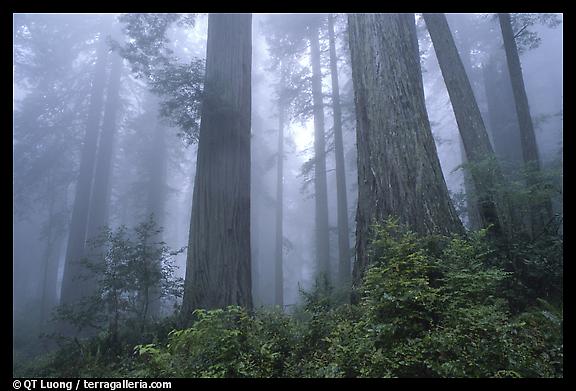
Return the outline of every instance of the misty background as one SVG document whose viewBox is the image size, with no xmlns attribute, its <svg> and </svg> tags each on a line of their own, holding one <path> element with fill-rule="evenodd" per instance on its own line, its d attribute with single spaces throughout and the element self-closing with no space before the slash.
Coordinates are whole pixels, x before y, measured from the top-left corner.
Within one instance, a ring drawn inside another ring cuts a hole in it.
<svg viewBox="0 0 576 391">
<path fill-rule="evenodd" d="M 13 91 L 13 318 L 15 347 L 26 345 L 29 335 L 42 334 L 49 317 L 49 308 L 60 300 L 71 215 L 88 111 L 88 102 L 102 23 L 118 24 L 116 14 L 14 14 Z M 145 80 L 136 78 L 127 60 L 120 60 L 121 69 L 111 167 L 108 220 L 112 230 L 122 225 L 133 227 L 146 219 L 150 211 L 150 184 L 156 168 L 163 167 L 161 216 L 162 238 L 170 248 L 178 249 L 188 245 L 197 145 L 182 134 L 181 129 L 159 113 L 159 98 L 149 91 Z M 274 306 L 275 213 L 277 177 L 278 111 L 276 87 L 280 77 L 273 66 L 269 37 L 278 20 L 291 15 L 253 14 L 252 27 L 251 223 L 252 291 L 255 306 Z M 302 168 L 313 157 L 314 121 L 311 115 L 290 113 L 284 127 L 283 216 L 284 307 L 287 311 L 301 300 L 300 290 L 313 286 L 316 270 L 314 236 L 314 187 L 311 183 L 311 174 Z M 563 58 L 563 25 L 553 28 L 537 23 L 529 27 L 539 38 L 538 46 L 521 51 L 522 68 L 541 159 L 545 168 L 562 162 Z M 496 121 L 514 121 L 514 118 L 490 118 L 486 88 L 500 88 L 496 95 L 511 96 L 511 89 L 505 82 L 503 52 L 498 21 L 488 14 L 447 14 L 448 20 L 460 50 L 466 46 L 471 54 L 467 71 L 490 136 Z M 421 17 L 416 15 L 426 104 L 445 181 L 454 200 L 464 191 L 463 153 L 456 121 L 433 48 Z M 349 230 L 350 258 L 354 256 L 357 197 L 356 142 L 353 95 L 345 15 L 337 14 L 335 26 L 340 91 L 343 109 L 343 137 Z M 331 270 L 335 278 L 338 262 L 337 209 L 333 126 L 327 44 L 322 43 L 321 57 L 326 69 L 322 80 L 327 148 L 326 162 Z M 168 30 L 169 46 L 182 65 L 206 57 L 207 15 L 198 14 L 193 25 L 174 25 Z M 186 255 L 186 250 L 176 256 L 176 276 L 185 277 Z M 295 61 L 301 69 L 311 69 L 307 47 Z M 513 163 L 518 154 L 511 144 L 510 150 L 495 150 L 496 154 Z M 126 38 L 117 26 L 114 39 L 123 42 Z M 161 312 L 167 316 L 173 311 L 171 303 L 166 303 Z M 105 70 L 107 77 L 113 71 L 111 62 Z M 49 281 L 49 272 L 56 275 L 55 284 Z M 46 304 L 46 294 L 53 296 L 53 303 Z M 162 143 L 163 154 L 158 156 L 158 143 Z M 469 223 L 465 213 L 460 216 L 465 224 Z M 160 127 L 163 133 L 161 140 L 156 135 Z M 490 60 L 493 73 L 486 72 Z"/>
</svg>

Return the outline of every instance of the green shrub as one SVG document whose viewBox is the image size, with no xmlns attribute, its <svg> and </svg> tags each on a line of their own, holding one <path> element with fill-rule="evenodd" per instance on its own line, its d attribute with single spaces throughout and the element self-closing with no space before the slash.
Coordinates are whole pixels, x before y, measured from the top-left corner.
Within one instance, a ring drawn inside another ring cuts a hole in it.
<svg viewBox="0 0 576 391">
<path fill-rule="evenodd" d="M 391 220 L 375 226 L 369 254 L 373 262 L 358 290 L 361 299 L 358 304 L 341 303 L 344 295 L 320 280 L 309 292 L 303 292 L 303 302 L 290 316 L 277 309 L 251 312 L 236 306 L 212 310 L 196 310 L 193 324 L 187 329 L 175 329 L 175 318 L 157 324 L 145 343 L 139 342 L 135 349 L 127 327 L 113 358 L 106 351 L 110 340 L 105 333 L 86 341 L 67 344 L 33 369 L 41 376 L 208 377 L 563 377 L 562 302 L 533 297 L 538 291 L 512 290 L 510 286 L 520 286 L 526 276 L 503 270 L 507 254 L 498 253 L 486 238 L 486 231 L 471 233 L 467 237 L 419 236 Z M 557 266 L 562 262 L 550 262 L 555 274 L 562 275 Z M 556 277 L 544 279 L 551 286 L 557 286 Z M 515 295 L 516 302 L 524 302 L 522 311 L 511 298 Z"/>
</svg>

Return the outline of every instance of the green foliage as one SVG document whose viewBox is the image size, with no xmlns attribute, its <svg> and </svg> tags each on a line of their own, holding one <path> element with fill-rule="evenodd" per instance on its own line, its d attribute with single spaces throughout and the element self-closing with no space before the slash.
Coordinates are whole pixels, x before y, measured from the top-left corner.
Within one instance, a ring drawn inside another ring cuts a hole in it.
<svg viewBox="0 0 576 391">
<path fill-rule="evenodd" d="M 562 193 L 562 167 L 553 167 L 536 169 L 535 164 L 531 162 L 521 169 L 517 171 L 513 177 L 509 178 L 508 182 L 499 186 L 498 191 L 507 195 L 517 209 L 517 213 L 524 215 L 529 213 L 531 209 L 537 207 L 547 200 L 551 198 L 561 197 Z"/>
<path fill-rule="evenodd" d="M 123 226 L 114 231 L 106 228 L 92 243 L 92 253 L 90 258 L 84 260 L 86 274 L 84 279 L 96 282 L 96 290 L 92 295 L 81 298 L 74 304 L 60 306 L 56 312 L 56 317 L 73 325 L 80 331 L 87 329 L 108 330 L 111 339 L 116 339 L 122 327 L 128 327 L 134 332 L 140 334 L 146 331 L 151 315 L 151 308 L 154 303 L 165 298 L 181 297 L 183 289 L 183 279 L 174 277 L 175 268 L 174 259 L 183 249 L 173 252 L 162 242 L 157 239 L 162 230 L 156 227 L 154 220 L 151 216 L 148 220 L 136 226 L 130 236 L 127 229 Z"/>
<path fill-rule="evenodd" d="M 456 169 L 463 169 L 475 178 L 475 184 L 481 183 L 480 187 L 476 186 L 474 190 L 466 193 L 451 194 L 460 215 L 468 215 L 468 211 L 464 204 L 464 199 L 473 204 L 475 204 L 484 199 L 496 199 L 500 218 L 508 228 L 508 235 L 518 235 L 529 231 L 526 222 L 522 220 L 522 216 L 528 216 L 536 208 L 543 208 L 543 204 L 550 199 L 558 200 L 562 204 L 562 178 L 563 172 L 561 164 L 544 168 L 537 168 L 534 162 L 530 162 L 519 168 L 513 163 L 497 160 L 495 156 L 490 156 L 473 162 L 469 161 L 457 167 Z M 558 227 L 556 220 L 550 221 L 546 227 L 534 227 L 535 234 L 544 233 L 556 235 L 557 231 L 550 230 Z M 493 175 L 501 168 L 505 176 L 497 176 Z"/>
<path fill-rule="evenodd" d="M 99 359 L 97 339 L 78 347 L 71 356 L 64 348 L 52 365 L 62 367 L 63 358 L 81 354 L 84 360 L 81 365 L 71 364 L 73 369 L 58 374 L 71 374 L 142 377 L 498 377 L 563 377 L 562 301 L 523 297 L 525 310 L 514 313 L 511 309 L 509 285 L 523 276 L 502 270 L 500 257 L 486 238 L 486 231 L 473 232 L 467 237 L 419 236 L 392 220 L 373 226 L 374 239 L 370 247 L 371 264 L 359 289 L 359 304 L 344 304 L 339 293 L 320 278 L 309 292 L 303 292 L 303 304 L 291 315 L 275 310 L 248 311 L 235 305 L 223 309 L 195 310 L 193 323 L 187 329 L 174 329 L 163 339 L 137 344 L 130 354 L 126 345 L 113 363 Z"/>
<path fill-rule="evenodd" d="M 287 357 L 294 343 L 294 336 L 291 331 L 294 327 L 292 318 L 278 312 L 264 312 L 252 317 L 246 310 L 236 306 L 230 306 L 225 309 L 207 310 L 197 310 L 193 313 L 196 319 L 189 329 L 170 331 L 168 342 L 164 347 L 152 344 L 135 346 L 135 350 L 139 356 L 142 374 L 149 376 L 164 377 L 274 377 L 282 374 Z"/>
<path fill-rule="evenodd" d="M 543 232 L 533 239 L 516 238 L 511 244 L 509 257 L 514 265 L 515 277 L 514 284 L 509 285 L 508 297 L 516 312 L 524 310 L 539 298 L 556 303 L 562 303 L 563 285 L 563 237 L 556 233 L 561 220 L 553 220 Z"/>
<path fill-rule="evenodd" d="M 205 65 L 203 59 L 194 58 L 189 64 L 182 64 L 169 46 L 168 30 L 174 25 L 186 28 L 193 27 L 195 23 L 195 14 L 179 14 L 131 13 L 121 15 L 119 20 L 124 26 L 124 31 L 129 38 L 128 42 L 121 44 L 117 42 L 112 43 L 113 48 L 119 51 L 120 55 L 129 61 L 133 73 L 137 78 L 145 80 L 151 91 L 161 98 L 161 107 L 160 114 L 172 124 L 180 129 L 179 135 L 188 144 L 196 143 L 199 137 L 200 107 L 203 98 L 204 72 Z"/>
<path fill-rule="evenodd" d="M 491 365 L 498 366 L 487 353 L 493 352 L 494 346 L 485 343 L 488 336 L 499 342 L 497 333 L 499 325 L 508 318 L 505 307 L 494 295 L 500 283 L 507 277 L 507 273 L 497 269 L 484 266 L 483 261 L 488 254 L 483 246 L 477 246 L 474 239 L 466 240 L 459 238 L 421 238 L 397 225 L 391 219 L 382 226 L 373 227 L 377 239 L 372 244 L 373 257 L 377 261 L 366 273 L 362 302 L 362 318 L 354 325 L 348 325 L 346 339 L 351 340 L 353 349 L 343 348 L 349 361 L 355 362 L 353 376 L 386 377 L 446 377 L 463 376 L 467 377 L 490 376 Z M 350 357 L 350 351 L 356 351 L 359 356 L 355 360 Z M 483 364 L 489 367 L 481 370 Z"/>
</svg>

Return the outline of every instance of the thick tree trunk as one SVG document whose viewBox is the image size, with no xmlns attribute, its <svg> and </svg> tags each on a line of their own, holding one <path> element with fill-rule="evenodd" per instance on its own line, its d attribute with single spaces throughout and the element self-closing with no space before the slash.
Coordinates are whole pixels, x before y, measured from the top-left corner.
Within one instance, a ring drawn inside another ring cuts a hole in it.
<svg viewBox="0 0 576 391">
<path fill-rule="evenodd" d="M 252 307 L 251 285 L 250 238 L 250 155 L 251 91 L 251 14 L 209 14 L 205 87 L 192 209 L 184 296 L 182 310 L 184 319 L 188 319 L 195 308 L 213 308 L 235 305 Z"/>
<path fill-rule="evenodd" d="M 450 200 L 440 165 L 426 110 L 414 18 L 414 14 L 349 14 L 348 22 L 357 123 L 358 171 L 358 207 L 357 211 L 356 258 L 353 273 L 355 285 L 359 282 L 369 262 L 368 249 L 371 232 L 370 225 L 390 217 L 395 217 L 415 231 L 422 233 L 463 233 L 463 228 Z"/>
<path fill-rule="evenodd" d="M 339 255 L 338 278 L 340 284 L 344 286 L 350 282 L 351 272 L 349 231 L 346 181 L 344 159 L 344 153 L 342 129 L 342 116 L 340 100 L 338 72 L 335 40 L 333 15 L 329 13 L 328 20 L 328 24 L 330 55 L 330 63 L 332 87 L 333 120 L 334 124 L 335 159 L 336 163 L 337 199 L 338 223 L 338 241 Z"/>
<path fill-rule="evenodd" d="M 89 110 L 78 178 L 76 185 L 75 196 L 71 219 L 65 263 L 61 294 L 61 304 L 71 304 L 90 293 L 85 289 L 86 285 L 77 277 L 84 274 L 83 267 L 80 262 L 84 254 L 88 223 L 88 217 L 98 138 L 102 113 L 103 95 L 104 90 L 107 56 L 107 45 L 105 38 L 101 35 L 93 79 Z"/>
<path fill-rule="evenodd" d="M 424 19 L 432 40 L 441 70 L 450 98 L 467 157 L 472 164 L 494 156 L 485 126 L 464 67 L 459 55 L 444 14 L 424 14 Z M 498 204 L 494 194 L 494 189 L 498 181 L 501 181 L 501 175 L 497 166 L 495 170 L 487 170 L 480 175 L 477 170 L 471 170 L 471 176 L 477 191 L 478 209 L 482 227 L 492 226 L 490 231 L 494 238 L 503 235 L 503 225 L 497 208 Z M 505 212 L 506 205 L 500 205 Z"/>
<path fill-rule="evenodd" d="M 528 185 L 538 185 L 533 177 L 540 171 L 540 163 L 537 144 L 532 119 L 530 113 L 527 95 L 524 84 L 520 60 L 511 24 L 510 14 L 506 13 L 498 14 L 505 49 L 509 72 L 519 125 L 523 159 L 526 166 L 534 175 L 530 175 Z M 550 199 L 548 198 L 543 201 L 531 207 L 531 227 L 533 235 L 543 228 L 552 216 L 552 205 Z"/>
<path fill-rule="evenodd" d="M 315 233 L 317 265 L 318 268 L 317 273 L 320 278 L 325 278 L 328 282 L 330 278 L 329 237 L 328 218 L 327 189 L 326 168 L 324 110 L 322 90 L 322 77 L 320 60 L 319 37 L 318 26 L 310 26 L 309 36 L 312 70 L 312 84 L 314 123 L 314 155 L 315 167 L 314 171 L 315 175 L 314 179 L 315 193 Z"/>
<path fill-rule="evenodd" d="M 284 149 L 284 109 L 282 100 L 279 101 L 279 121 L 278 144 L 277 177 L 276 200 L 276 227 L 275 250 L 275 304 L 279 306 L 282 310 L 284 307 L 283 288 L 284 290 L 283 281 L 283 171 Z"/>
</svg>

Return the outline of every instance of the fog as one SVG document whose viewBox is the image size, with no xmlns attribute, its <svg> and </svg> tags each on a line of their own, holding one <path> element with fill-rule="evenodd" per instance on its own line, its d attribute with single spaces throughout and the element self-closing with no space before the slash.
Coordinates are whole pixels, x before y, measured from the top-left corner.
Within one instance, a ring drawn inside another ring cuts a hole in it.
<svg viewBox="0 0 576 391">
<path fill-rule="evenodd" d="M 192 208 L 200 140 L 203 136 L 200 103 L 182 106 L 183 99 L 196 100 L 195 80 L 189 64 L 207 60 L 208 14 L 186 14 L 193 22 L 168 22 L 163 43 L 119 56 L 119 47 L 153 42 L 158 31 L 141 29 L 148 35 L 140 41 L 125 30 L 128 22 L 117 14 L 14 14 L 13 46 L 13 357 L 28 357 L 51 341 L 36 337 L 59 330 L 50 314 L 77 285 L 64 288 L 76 218 L 84 214 L 89 228 L 91 216 L 97 216 L 113 231 L 124 225 L 129 232 L 152 215 L 162 232 L 156 237 L 173 251 L 183 249 L 174 258 L 174 278 L 187 279 L 187 253 L 189 249 Z M 278 202 L 282 202 L 282 310 L 290 313 L 302 300 L 302 292 L 312 289 L 321 270 L 317 260 L 316 194 L 315 179 L 315 121 L 311 48 L 301 26 L 318 23 L 324 125 L 328 228 L 328 273 L 330 281 L 338 281 L 340 260 L 348 257 L 351 276 L 356 246 L 356 216 L 358 205 L 357 126 L 346 14 L 336 14 L 334 25 L 342 119 L 342 132 L 349 254 L 340 255 L 334 109 L 326 14 L 253 14 L 251 40 L 250 205 L 250 255 L 251 296 L 254 308 L 273 308 L 276 303 L 276 235 Z M 492 14 L 446 14 L 469 79 L 496 155 L 504 164 L 518 162 L 520 141 L 515 114 L 495 118 L 487 88 L 494 84 L 502 90 L 496 92 L 513 111 L 514 106 L 498 19 Z M 519 54 L 542 167 L 562 167 L 563 125 L 563 15 L 557 14 L 559 24 L 552 27 L 538 21 L 525 28 L 532 40 Z M 463 204 L 465 154 L 450 99 L 433 46 L 421 14 L 415 14 L 426 107 L 444 179 L 462 222 L 469 230 L 472 224 Z M 88 189 L 85 210 L 78 210 L 79 178 L 85 171 L 97 179 L 107 125 L 112 135 L 109 168 L 103 168 L 104 204 L 96 206 L 97 188 Z M 182 295 L 160 298 L 155 318 L 172 316 L 182 303 Z M 100 133 L 93 151 L 94 166 L 85 168 L 91 126 Z M 494 137 L 504 122 L 511 122 L 509 144 L 494 144 Z M 283 126 L 283 178 L 278 178 L 278 126 Z M 279 96 L 289 89 L 292 97 L 284 106 L 283 123 L 279 125 Z M 119 57 L 121 69 L 114 96 L 114 61 Z M 494 59 L 498 72 L 487 73 L 489 59 Z M 556 212 L 562 213 L 562 197 L 553 200 Z M 281 78 L 281 66 L 288 67 L 289 82 Z M 278 180 L 283 180 L 282 199 L 277 199 Z M 170 68 L 161 68 L 162 58 L 170 58 Z M 154 66 L 165 71 L 155 74 Z"/>
</svg>

